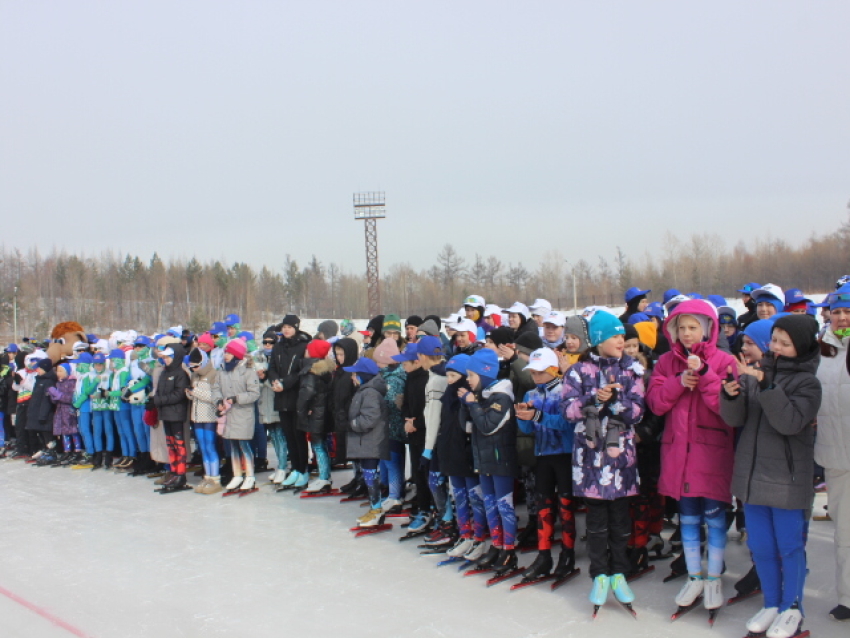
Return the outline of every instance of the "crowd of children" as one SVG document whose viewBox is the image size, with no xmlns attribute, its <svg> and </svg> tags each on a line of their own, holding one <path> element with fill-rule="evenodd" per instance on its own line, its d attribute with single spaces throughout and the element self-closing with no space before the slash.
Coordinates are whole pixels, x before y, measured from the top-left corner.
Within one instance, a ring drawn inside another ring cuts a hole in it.
<svg viewBox="0 0 850 638">
<path fill-rule="evenodd" d="M 835 525 L 838 605 L 829 613 L 836 621 L 850 618 L 850 283 L 843 277 L 823 304 L 814 304 L 799 291 L 752 283 L 740 289 L 748 311 L 739 317 L 722 297 L 666 291 L 661 302 L 649 303 L 650 291 L 631 287 L 625 294 L 626 311 L 618 317 L 607 307 L 591 307 L 569 316 L 542 299 L 502 309 L 473 294 L 451 318 L 377 316 L 360 332 L 351 321 L 323 321 L 314 337 L 303 331 L 295 314 L 264 331 L 259 343 L 234 314 L 197 336 L 178 326 L 151 337 L 128 331 L 74 345 L 74 357 L 54 362 L 36 342 L 9 345 L 0 359 L 0 433 L 3 456 L 45 466 L 104 469 L 154 478 L 165 493 L 191 489 L 203 495 L 256 492 L 256 472 L 268 470 L 267 442 L 270 438 L 278 463 L 270 482 L 276 489 L 368 500 L 357 528 L 375 532 L 390 514 L 408 513 L 407 536 L 423 536 L 425 546 L 501 578 L 522 574 L 522 583 L 561 582 L 577 574 L 575 515 L 584 511 L 592 604 L 597 608 L 612 594 L 630 610 L 635 595 L 628 582 L 648 571 L 648 559 L 672 556 L 670 548 L 682 550 L 671 564 L 671 576 L 688 577 L 675 599 L 678 615 L 702 604 L 712 618 L 724 602 L 721 580 L 727 531 L 733 520 L 747 537 L 755 568 L 735 586 L 740 594 L 763 590 L 764 606 L 746 625 L 750 635 L 789 638 L 802 632 L 806 537 L 816 485 L 829 490 L 829 514 Z M 355 474 L 349 483 L 334 490 L 330 470 L 350 464 Z M 535 545 L 538 555 L 525 571 L 518 567 L 517 548 Z M 527 503 L 526 525 L 519 529 L 515 506 L 521 498 Z M 202 481 L 190 487 L 186 472 L 194 464 Z M 662 529 L 675 521 L 676 533 L 663 539 Z M 813 317 L 820 305 L 823 326 Z M 311 458 L 317 477 L 310 483 Z M 557 562 L 551 551 L 560 542 Z"/>
</svg>

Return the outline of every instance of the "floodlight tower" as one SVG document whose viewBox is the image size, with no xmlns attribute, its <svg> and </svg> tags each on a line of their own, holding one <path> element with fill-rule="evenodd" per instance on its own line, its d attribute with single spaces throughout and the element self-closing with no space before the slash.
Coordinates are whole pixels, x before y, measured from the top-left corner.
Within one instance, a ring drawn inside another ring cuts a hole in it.
<svg viewBox="0 0 850 638">
<path fill-rule="evenodd" d="M 386 217 L 385 192 L 366 192 L 364 193 L 355 193 L 353 197 L 354 213 L 355 220 L 363 220 L 365 224 L 365 236 L 369 314 L 371 318 L 381 313 L 380 287 L 378 257 L 377 228 L 376 224 L 377 220 Z"/>
</svg>

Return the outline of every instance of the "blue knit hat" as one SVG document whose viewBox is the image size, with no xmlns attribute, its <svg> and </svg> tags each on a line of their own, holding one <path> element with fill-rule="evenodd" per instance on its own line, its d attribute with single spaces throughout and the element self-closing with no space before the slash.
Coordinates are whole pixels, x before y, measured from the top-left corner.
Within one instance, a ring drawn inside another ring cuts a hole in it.
<svg viewBox="0 0 850 638">
<path fill-rule="evenodd" d="M 600 310 L 594 314 L 589 323 L 589 333 L 591 346 L 596 346 L 610 338 L 617 335 L 625 335 L 625 328 L 618 318 L 606 311 Z"/>
<path fill-rule="evenodd" d="M 465 376 L 467 374 L 470 356 L 465 354 L 457 354 L 448 361 L 446 365 L 446 370 L 451 370 Z"/>
<path fill-rule="evenodd" d="M 769 346 L 771 339 L 771 334 L 774 324 L 772 319 L 756 320 L 748 325 L 742 333 L 752 340 L 762 353 L 767 353 L 769 350 Z"/>
<path fill-rule="evenodd" d="M 486 387 L 498 377 L 499 365 L 498 358 L 495 352 L 487 348 L 484 348 L 477 351 L 471 356 L 467 364 L 467 372 L 473 372 L 482 378 L 482 389 Z"/>
</svg>

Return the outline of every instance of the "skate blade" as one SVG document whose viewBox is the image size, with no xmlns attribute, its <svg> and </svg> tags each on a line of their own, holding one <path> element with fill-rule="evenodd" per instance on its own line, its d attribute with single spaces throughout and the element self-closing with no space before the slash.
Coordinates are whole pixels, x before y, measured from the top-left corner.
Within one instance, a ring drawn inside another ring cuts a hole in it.
<svg viewBox="0 0 850 638">
<path fill-rule="evenodd" d="M 354 537 L 358 538 L 376 534 L 392 530 L 394 525 L 385 523 L 376 526 L 368 527 L 359 527 L 356 529 L 360 530 L 356 532 Z"/>
<path fill-rule="evenodd" d="M 671 617 L 671 622 L 675 621 L 679 619 L 686 614 L 698 607 L 700 607 L 703 599 L 701 594 L 691 605 L 684 607 L 679 607 L 676 612 L 673 613 Z"/>
<path fill-rule="evenodd" d="M 189 485 L 185 485 L 176 489 L 172 488 L 171 489 L 167 488 L 159 488 L 154 491 L 160 494 L 166 494 L 179 492 L 189 490 L 194 490 L 193 486 Z"/>
<path fill-rule="evenodd" d="M 495 576 L 487 580 L 486 584 L 487 588 L 492 586 L 521 575 L 525 570 L 527 568 L 516 568 L 508 571 L 500 575 Z"/>
<path fill-rule="evenodd" d="M 551 591 L 554 591 L 571 580 L 572 580 L 581 573 L 581 568 L 575 568 L 572 572 L 561 578 L 556 580 L 551 586 Z"/>
<path fill-rule="evenodd" d="M 385 518 L 411 518 L 411 514 L 410 510 L 402 510 L 400 511 L 391 511 L 384 514 Z"/>
<path fill-rule="evenodd" d="M 626 611 L 630 613 L 632 617 L 636 620 L 638 619 L 637 613 L 633 608 L 632 603 L 625 603 L 617 601 Z"/>
<path fill-rule="evenodd" d="M 259 488 L 255 486 L 256 487 L 250 488 L 252 489 L 244 490 L 240 489 L 239 494 L 240 498 L 253 493 L 259 491 Z"/>
<path fill-rule="evenodd" d="M 441 567 L 446 565 L 453 564 L 464 560 L 460 557 L 451 557 L 447 559 L 436 563 L 436 567 Z"/>
<path fill-rule="evenodd" d="M 300 494 L 300 498 L 317 498 L 339 496 L 341 495 L 341 491 L 332 489 L 320 492 L 303 492 Z"/>
<path fill-rule="evenodd" d="M 550 574 L 549 575 L 536 578 L 529 580 L 524 580 L 511 586 L 510 591 L 513 591 L 533 586 L 554 580 L 555 577 Z"/>
<path fill-rule="evenodd" d="M 227 497 L 235 495 L 239 493 L 240 492 L 239 488 L 237 488 L 233 490 L 227 490 L 222 493 L 222 497 Z"/>
<path fill-rule="evenodd" d="M 687 575 L 687 571 L 679 573 L 672 573 L 665 577 L 664 576 L 663 582 L 665 583 L 670 582 L 679 578 L 683 577 Z"/>
<path fill-rule="evenodd" d="M 655 571 L 656 568 L 653 564 L 640 571 L 631 575 L 627 576 L 626 581 L 629 583 L 634 581 L 650 573 Z"/>
</svg>

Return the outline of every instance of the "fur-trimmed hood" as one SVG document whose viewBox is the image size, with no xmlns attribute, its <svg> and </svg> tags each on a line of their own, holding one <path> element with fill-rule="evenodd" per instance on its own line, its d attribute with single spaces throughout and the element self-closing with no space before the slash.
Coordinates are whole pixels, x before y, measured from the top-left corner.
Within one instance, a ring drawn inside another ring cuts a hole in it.
<svg viewBox="0 0 850 638">
<path fill-rule="evenodd" d="M 327 358 L 321 359 L 304 359 L 301 374 L 313 374 L 319 376 L 326 374 L 331 374 L 336 369 L 333 361 Z"/>
</svg>

